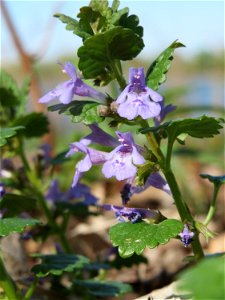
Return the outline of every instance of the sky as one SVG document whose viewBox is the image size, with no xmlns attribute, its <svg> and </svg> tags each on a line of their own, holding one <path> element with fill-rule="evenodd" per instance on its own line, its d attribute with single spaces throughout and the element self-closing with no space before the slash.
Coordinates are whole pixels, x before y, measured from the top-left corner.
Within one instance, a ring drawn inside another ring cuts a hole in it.
<svg viewBox="0 0 225 300">
<path fill-rule="evenodd" d="M 178 50 L 179 54 L 184 57 L 189 57 L 201 51 L 207 51 L 215 53 L 224 47 L 224 1 L 136 1 L 129 1 L 121 0 L 120 8 L 128 6 L 131 14 L 139 15 L 140 23 L 144 28 L 144 39 L 145 47 L 139 58 L 145 58 L 157 55 L 173 42 L 177 39 L 187 46 Z M 72 17 L 76 17 L 81 6 L 88 5 L 89 1 L 15 1 L 5 0 L 6 4 L 17 31 L 27 52 L 33 55 L 37 55 L 41 57 L 41 62 L 60 60 L 61 56 L 76 54 L 77 49 L 81 46 L 81 39 L 65 29 L 65 25 L 56 18 L 52 17 L 54 13 L 62 13 Z M 1 62 L 3 67 L 10 62 L 17 62 L 18 55 L 16 51 L 4 19 L 1 14 Z"/>
</svg>

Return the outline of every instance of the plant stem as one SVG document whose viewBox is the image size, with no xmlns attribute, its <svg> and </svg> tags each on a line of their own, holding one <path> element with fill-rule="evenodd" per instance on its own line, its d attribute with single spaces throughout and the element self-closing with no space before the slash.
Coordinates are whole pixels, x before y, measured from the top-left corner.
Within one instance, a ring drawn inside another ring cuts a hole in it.
<svg viewBox="0 0 225 300">
<path fill-rule="evenodd" d="M 165 169 L 167 170 L 162 170 L 164 174 L 168 184 L 169 185 L 174 199 L 176 204 L 177 209 L 181 218 L 182 222 L 187 222 L 187 221 L 192 223 L 193 221 L 193 219 L 186 204 L 183 199 L 180 192 L 176 179 L 171 169 Z"/>
<path fill-rule="evenodd" d="M 203 224 L 206 225 L 208 225 L 212 219 L 214 215 L 216 207 L 215 206 L 218 193 L 218 192 L 220 188 L 221 184 L 214 184 L 214 189 L 212 202 L 206 218 Z"/>
<path fill-rule="evenodd" d="M 122 71 L 121 64 L 119 60 L 113 60 L 111 64 L 112 69 L 117 80 L 121 90 L 122 90 L 127 86 L 126 81 L 123 76 Z"/>
<path fill-rule="evenodd" d="M 29 171 L 30 171 L 30 168 L 29 163 L 26 157 L 24 150 L 24 144 L 23 139 L 22 137 L 18 137 L 19 145 L 18 149 L 20 157 L 26 170 Z"/>
<path fill-rule="evenodd" d="M 35 191 L 37 197 L 40 205 L 44 212 L 50 224 L 55 231 L 59 238 L 62 246 L 65 252 L 70 253 L 72 253 L 72 250 L 65 236 L 65 234 L 64 229 L 59 227 L 57 223 L 55 221 L 51 211 L 48 206 L 44 197 L 41 191 L 41 183 L 34 173 L 31 169 L 25 155 L 24 151 L 23 142 L 22 138 L 19 138 L 19 154 L 24 164 L 27 176 L 29 179 L 32 185 L 32 194 Z"/>
<path fill-rule="evenodd" d="M 166 159 L 161 151 L 159 146 L 154 135 L 155 134 L 151 132 L 146 133 L 146 137 L 149 143 L 150 147 L 152 151 L 157 158 L 168 184 L 170 187 L 178 212 L 183 223 L 188 222 L 192 224 L 195 229 L 195 238 L 192 244 L 192 248 L 196 259 L 198 260 L 204 257 L 204 254 L 201 245 L 199 241 L 199 235 L 195 227 L 194 220 L 191 214 L 187 205 L 182 198 L 180 190 L 175 177 L 171 169 L 170 162 L 171 161 L 172 145 L 168 145 L 167 155 Z M 146 127 L 146 121 L 140 123 Z"/>
<path fill-rule="evenodd" d="M 0 277 L 0 287 L 2 287 L 4 292 L 5 292 L 6 297 L 10 300 L 16 299 L 14 300 L 20 300 L 21 298 L 21 296 L 17 293 L 15 284 L 14 283 L 10 276 L 5 268 L 3 260 L 0 254 L 0 272 L 1 276 Z"/>
<path fill-rule="evenodd" d="M 24 300 L 29 300 L 33 294 L 35 290 L 36 286 L 38 282 L 38 278 L 36 276 L 33 282 L 27 291 L 23 299 Z"/>
<path fill-rule="evenodd" d="M 146 139 L 147 139 L 151 148 L 151 150 L 158 160 L 159 164 L 162 164 L 164 162 L 164 158 L 163 153 L 162 153 L 154 135 L 152 132 L 148 132 L 144 135 L 146 135 Z M 145 120 L 140 120 L 140 122 L 141 126 L 145 128 L 145 127 L 149 127 L 149 125 L 147 121 Z"/>
<path fill-rule="evenodd" d="M 197 261 L 201 260 L 205 256 L 201 245 L 200 242 L 199 237 L 199 233 L 196 229 L 195 231 L 195 235 L 193 240 L 191 244 L 193 252 Z"/>
<path fill-rule="evenodd" d="M 46 200 L 43 195 L 40 187 L 41 183 L 39 181 L 32 172 L 28 172 L 27 175 L 29 179 L 32 184 L 32 189 L 36 196 L 38 200 L 39 204 L 43 210 L 47 218 L 49 223 L 54 230 L 55 232 L 58 236 L 60 240 L 61 244 L 63 248 L 66 253 L 72 253 L 72 250 L 65 236 L 65 228 L 61 228 L 56 222 L 54 219 L 52 212 L 49 208 L 47 204 Z"/>
<path fill-rule="evenodd" d="M 65 236 L 65 232 L 55 221 L 53 217 L 52 213 L 47 204 L 45 199 L 39 191 L 37 191 L 38 199 L 41 206 L 50 224 L 59 238 L 64 251 L 67 253 L 72 253 L 72 250 Z"/>
</svg>

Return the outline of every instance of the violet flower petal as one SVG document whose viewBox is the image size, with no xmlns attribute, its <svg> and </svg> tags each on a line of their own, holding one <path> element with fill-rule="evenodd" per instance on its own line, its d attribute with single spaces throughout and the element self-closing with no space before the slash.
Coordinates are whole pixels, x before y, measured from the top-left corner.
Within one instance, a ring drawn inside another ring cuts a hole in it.
<svg viewBox="0 0 225 300">
<path fill-rule="evenodd" d="M 181 240 L 185 247 L 187 247 L 192 241 L 194 236 L 194 232 L 189 231 L 188 227 L 185 223 L 183 231 L 178 235 L 181 237 Z"/>
<path fill-rule="evenodd" d="M 154 122 L 156 126 L 159 126 L 166 117 L 167 115 L 168 114 L 176 109 L 176 106 L 170 104 L 166 106 L 164 106 L 164 101 L 160 103 L 161 107 L 161 111 L 159 115 L 154 118 Z"/>
<path fill-rule="evenodd" d="M 67 104 L 71 102 L 73 98 L 74 95 L 85 96 L 89 97 L 103 101 L 106 99 L 106 95 L 96 90 L 90 86 L 84 83 L 81 79 L 77 77 L 75 67 L 69 62 L 64 63 L 66 64 L 61 64 L 63 71 L 69 75 L 71 79 L 60 84 L 54 89 L 39 99 L 40 104 L 41 103 L 47 103 L 51 101 L 56 98 L 59 98 L 59 101 L 63 103 L 63 104 Z"/>
<path fill-rule="evenodd" d="M 112 205 L 108 204 L 105 204 L 101 206 L 106 210 L 110 211 L 114 211 L 115 213 L 116 218 L 120 221 L 124 222 L 126 220 L 123 218 L 126 218 L 133 223 L 134 223 L 144 220 L 142 219 L 150 218 L 155 219 L 158 217 L 158 213 L 152 210 L 140 208 L 131 208 L 119 206 Z"/>
<path fill-rule="evenodd" d="M 68 61 L 64 64 L 58 63 L 61 65 L 63 72 L 67 73 L 72 80 L 76 80 L 77 78 L 76 69 L 74 65 Z"/>
<path fill-rule="evenodd" d="M 83 142 L 84 140 L 88 142 L 89 143 L 95 143 L 106 146 L 115 147 L 119 145 L 119 142 L 113 137 L 107 133 L 105 132 L 99 127 L 95 124 L 91 124 L 93 125 L 89 125 L 89 126 L 92 131 L 92 132 L 81 140 L 83 144 Z"/>
<path fill-rule="evenodd" d="M 148 178 L 143 186 L 138 186 L 131 183 L 134 181 L 134 178 L 131 178 L 127 180 L 127 182 L 124 186 L 120 193 L 121 193 L 122 202 L 125 206 L 126 205 L 128 201 L 129 201 L 133 194 L 137 194 L 142 192 L 148 188 L 152 186 L 165 192 L 169 195 L 171 195 L 171 191 L 169 187 L 169 186 L 165 180 L 160 174 L 159 172 L 153 172 Z"/>
<path fill-rule="evenodd" d="M 160 94 L 151 89 L 145 85 L 144 68 L 130 68 L 129 73 L 129 85 L 125 88 L 115 102 L 119 105 L 117 112 L 120 116 L 131 120 L 135 118 L 139 115 L 144 119 L 148 119 L 149 118 L 158 116 L 161 110 L 161 106 L 156 102 L 160 102 L 164 99 Z"/>
<path fill-rule="evenodd" d="M 109 161 L 106 161 L 103 166 L 102 171 L 105 177 L 108 178 L 115 176 L 117 180 L 119 180 L 120 181 L 136 175 L 137 169 L 132 163 L 132 156 L 130 155 L 127 156 L 122 158 L 116 156 L 113 160 Z"/>
<path fill-rule="evenodd" d="M 60 191 L 59 186 L 58 180 L 53 180 L 51 183 L 47 193 L 45 196 L 46 200 L 50 202 L 54 202 L 58 200 L 61 200 L 63 196 L 63 193 Z"/>
</svg>

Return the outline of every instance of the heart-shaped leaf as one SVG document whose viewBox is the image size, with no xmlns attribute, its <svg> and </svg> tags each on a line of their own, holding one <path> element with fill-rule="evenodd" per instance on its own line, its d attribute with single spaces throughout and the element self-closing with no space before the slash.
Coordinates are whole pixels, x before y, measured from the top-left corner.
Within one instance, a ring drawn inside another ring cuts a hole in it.
<svg viewBox="0 0 225 300">
<path fill-rule="evenodd" d="M 144 222 L 137 223 L 133 224 L 129 222 L 120 223 L 110 228 L 110 238 L 114 246 L 119 246 L 119 254 L 123 257 L 129 257 L 134 253 L 141 254 L 146 247 L 150 248 L 154 248 L 160 244 L 165 244 L 172 238 L 177 237 L 178 233 L 182 231 L 183 225 L 180 221 L 171 219 L 172 220 L 166 220 L 158 224 L 148 224 Z"/>
<path fill-rule="evenodd" d="M 79 59 L 79 68 L 82 72 L 85 78 L 97 78 L 109 74 L 111 77 L 113 72 L 111 65 L 113 60 L 129 60 L 133 58 L 138 55 L 144 46 L 142 38 L 134 33 L 131 29 L 121 27 L 117 26 L 103 33 L 94 36 L 89 38 L 85 41 L 83 46 L 79 48 L 78 53 Z"/>
</svg>

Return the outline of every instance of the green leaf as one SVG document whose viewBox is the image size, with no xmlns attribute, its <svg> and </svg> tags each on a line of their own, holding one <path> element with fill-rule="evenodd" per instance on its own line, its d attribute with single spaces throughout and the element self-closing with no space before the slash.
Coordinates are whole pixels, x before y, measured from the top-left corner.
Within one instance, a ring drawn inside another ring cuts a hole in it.
<svg viewBox="0 0 225 300">
<path fill-rule="evenodd" d="M 102 16 L 103 14 L 103 16 L 108 14 L 108 10 L 109 12 L 110 10 L 108 6 L 108 1 L 104 0 L 91 0 L 89 5 L 96 11 L 101 13 Z"/>
<path fill-rule="evenodd" d="M 155 167 L 153 162 L 149 161 L 148 161 L 144 164 L 139 166 L 137 165 L 138 170 L 137 171 L 138 185 L 144 185 L 147 179 L 150 175 L 155 169 L 154 169 Z"/>
<path fill-rule="evenodd" d="M 113 60 L 129 60 L 133 58 L 138 55 L 144 46 L 143 40 L 130 29 L 124 28 L 118 26 L 111 29 L 103 33 L 94 36 L 90 38 L 85 41 L 83 46 L 79 48 L 78 52 L 79 60 L 78 68 L 82 71 L 85 78 L 95 78 L 99 77 L 100 79 L 107 77 L 110 81 L 115 77 L 112 77 L 112 69 L 111 65 Z"/>
<path fill-rule="evenodd" d="M 97 21 L 97 23 L 95 27 L 96 28 L 95 32 L 98 32 L 103 29 L 106 29 L 109 22 L 112 16 L 113 11 L 112 10 L 108 5 L 108 1 L 102 0 L 91 0 L 90 4 L 89 5 L 93 10 L 96 14 L 96 12 L 100 14 L 101 18 Z M 92 26 L 93 28 L 93 23 Z"/>
<path fill-rule="evenodd" d="M 8 74 L 3 70 L 2 72 L 1 70 L 0 85 L 0 101 L 2 106 L 6 108 L 7 107 L 13 108 L 15 111 L 16 116 L 18 116 L 24 113 L 25 106 L 30 86 L 30 77 L 26 77 L 23 82 L 21 87 L 18 87 L 18 86 L 15 80 Z"/>
<path fill-rule="evenodd" d="M 150 66 L 147 72 L 146 76 L 146 80 L 147 86 L 154 90 L 158 90 L 159 86 L 164 82 L 166 81 L 166 74 L 170 68 L 171 62 L 173 59 L 173 54 L 176 48 L 185 47 L 184 45 L 176 40 L 166 49 L 160 54 L 157 58 Z"/>
<path fill-rule="evenodd" d="M 27 98 L 30 90 L 31 78 L 30 76 L 27 76 L 23 81 L 22 85 L 19 91 L 18 98 L 19 96 L 19 107 L 17 109 L 16 113 L 16 117 L 22 116 L 26 110 L 26 108 Z"/>
<path fill-rule="evenodd" d="M 224 299 L 225 295 L 224 272 L 224 266 L 225 256 L 221 257 L 218 257 L 205 259 L 201 261 L 198 265 L 191 268 L 187 270 L 180 274 L 180 279 L 179 290 L 189 291 L 194 296 L 192 297 L 194 300 L 203 299 Z"/>
<path fill-rule="evenodd" d="M 177 237 L 178 233 L 182 231 L 183 225 L 180 221 L 176 220 L 166 220 L 158 224 L 148 224 L 144 222 L 137 223 L 133 224 L 129 222 L 120 223 L 110 228 L 110 232 L 109 233 L 113 246 L 119 246 L 119 254 L 123 257 L 128 257 L 134 254 L 141 254 L 146 247 L 150 248 L 154 248 L 160 244 L 165 244 L 172 238 Z"/>
<path fill-rule="evenodd" d="M 78 122 L 78 123 L 82 122 L 86 125 L 92 124 L 95 123 L 99 123 L 103 121 L 104 119 L 104 117 L 98 115 L 98 108 L 100 104 L 98 103 L 89 103 L 91 104 L 87 104 L 83 107 L 82 112 L 79 116 L 76 116 L 76 115 L 71 118 L 72 122 Z"/>
<path fill-rule="evenodd" d="M 120 11 L 120 13 L 123 13 L 119 21 L 119 24 L 117 25 L 122 26 L 122 27 L 131 29 L 134 33 L 141 37 L 143 36 L 143 27 L 141 26 L 139 26 L 139 20 L 138 16 L 134 15 L 132 15 L 128 16 L 128 11 L 125 15 L 124 12 L 126 11 Z"/>
<path fill-rule="evenodd" d="M 54 14 L 54 18 L 55 17 L 59 18 L 60 21 L 66 24 L 66 30 L 73 31 L 73 33 L 80 37 L 84 39 L 91 37 L 92 35 L 81 28 L 80 27 L 79 22 L 77 20 L 63 14 L 57 13 L 59 14 Z"/>
<path fill-rule="evenodd" d="M 40 137 L 45 134 L 48 133 L 48 128 L 49 122 L 47 118 L 44 114 L 35 112 L 22 116 L 15 120 L 13 124 L 15 126 L 24 126 L 25 128 L 26 129 L 22 132 L 27 138 Z"/>
<path fill-rule="evenodd" d="M 30 211 L 36 208 L 36 199 L 27 196 L 12 194 L 8 193 L 6 194 L 5 194 L 0 202 L 0 210 L 5 209 L 6 209 L 6 213 L 4 215 L 8 217 L 11 217 L 20 213 L 24 211 Z"/>
<path fill-rule="evenodd" d="M 89 263 L 89 259 L 80 255 L 66 254 L 46 255 L 38 254 L 34 256 L 42 259 L 42 263 L 34 266 L 31 270 L 38 277 L 45 277 L 50 274 L 51 274 L 59 276 L 63 274 L 65 272 L 74 272 L 75 270 L 79 270 L 83 268 L 85 265 Z"/>
<path fill-rule="evenodd" d="M 105 18 L 97 11 L 95 11 L 90 7 L 86 6 L 81 8 L 79 13 L 78 16 L 80 19 L 79 23 L 79 27 L 84 31 L 89 34 L 88 38 L 89 37 L 93 36 L 95 32 L 98 32 L 105 22 Z"/>
<path fill-rule="evenodd" d="M 223 120 L 212 117 L 203 116 L 199 118 L 192 118 L 173 121 L 165 123 L 158 127 L 155 127 L 151 128 L 151 127 L 143 129 L 140 130 L 141 133 L 146 133 L 150 131 L 154 132 L 158 132 L 162 135 L 166 134 L 166 136 L 171 140 L 169 141 L 174 142 L 176 138 L 180 136 L 182 134 L 187 134 L 190 136 L 197 138 L 209 138 L 219 134 L 219 130 L 222 128 L 221 124 Z"/>
<path fill-rule="evenodd" d="M 7 144 L 7 140 L 17 135 L 19 130 L 25 129 L 25 127 L 23 126 L 14 126 L 16 127 L 6 128 L 1 128 L 0 135 L 0 147 L 1 147 Z"/>
<path fill-rule="evenodd" d="M 11 107 L 17 105 L 19 101 L 18 97 L 19 93 L 19 89 L 15 80 L 8 74 L 3 70 L 1 71 L 0 82 L 0 102 L 2 106 L 7 107 L 7 106 Z"/>
<path fill-rule="evenodd" d="M 95 280 L 89 279 L 91 280 L 76 280 L 74 283 L 75 287 L 76 285 L 81 286 L 87 289 L 88 293 L 97 297 L 106 297 L 121 296 L 124 294 L 132 291 L 132 289 L 130 285 L 124 283 L 113 281 L 103 281 Z"/>
<path fill-rule="evenodd" d="M 195 224 L 197 230 L 201 233 L 202 233 L 205 238 L 207 243 L 208 243 L 209 238 L 213 238 L 216 234 L 207 228 L 206 225 L 205 225 L 202 223 L 198 221 L 196 221 Z"/>
<path fill-rule="evenodd" d="M 98 112 L 98 108 L 101 104 L 97 102 L 91 101 L 72 101 L 72 102 L 66 105 L 62 104 L 58 104 L 48 107 L 49 112 L 50 111 L 58 111 L 60 115 L 61 113 L 63 114 L 70 115 L 73 122 L 82 122 L 87 125 L 89 124 L 102 122 L 105 119 L 101 116 L 99 116 Z"/>
<path fill-rule="evenodd" d="M 118 0 L 113 0 L 112 7 L 112 11 L 115 12 L 118 10 L 120 3 L 120 1 Z"/>
<path fill-rule="evenodd" d="M 122 18 L 125 14 L 127 17 L 129 10 L 129 9 L 130 8 L 126 7 L 118 11 L 117 10 L 118 6 L 114 11 L 111 18 L 110 23 L 115 26 L 121 26 L 127 28 L 131 28 L 129 27 L 125 24 L 125 21 L 123 24 L 122 19 Z"/>
<path fill-rule="evenodd" d="M 18 99 L 16 95 L 14 94 L 13 90 L 4 88 L 5 87 L 0 87 L 0 97 L 1 101 L 0 99 L 1 106 L 6 107 L 10 107 L 14 106 L 18 104 Z"/>
<path fill-rule="evenodd" d="M 209 179 L 208 180 L 216 185 L 224 184 L 225 182 L 225 175 L 218 176 L 214 176 L 207 174 L 200 174 L 201 177 L 205 179 Z"/>
<path fill-rule="evenodd" d="M 0 219 L 0 236 L 6 236 L 12 233 L 19 233 L 23 231 L 25 227 L 29 226 L 33 226 L 41 223 L 39 221 L 35 219 L 30 219 L 12 218 L 2 218 L 4 219 Z"/>
</svg>

